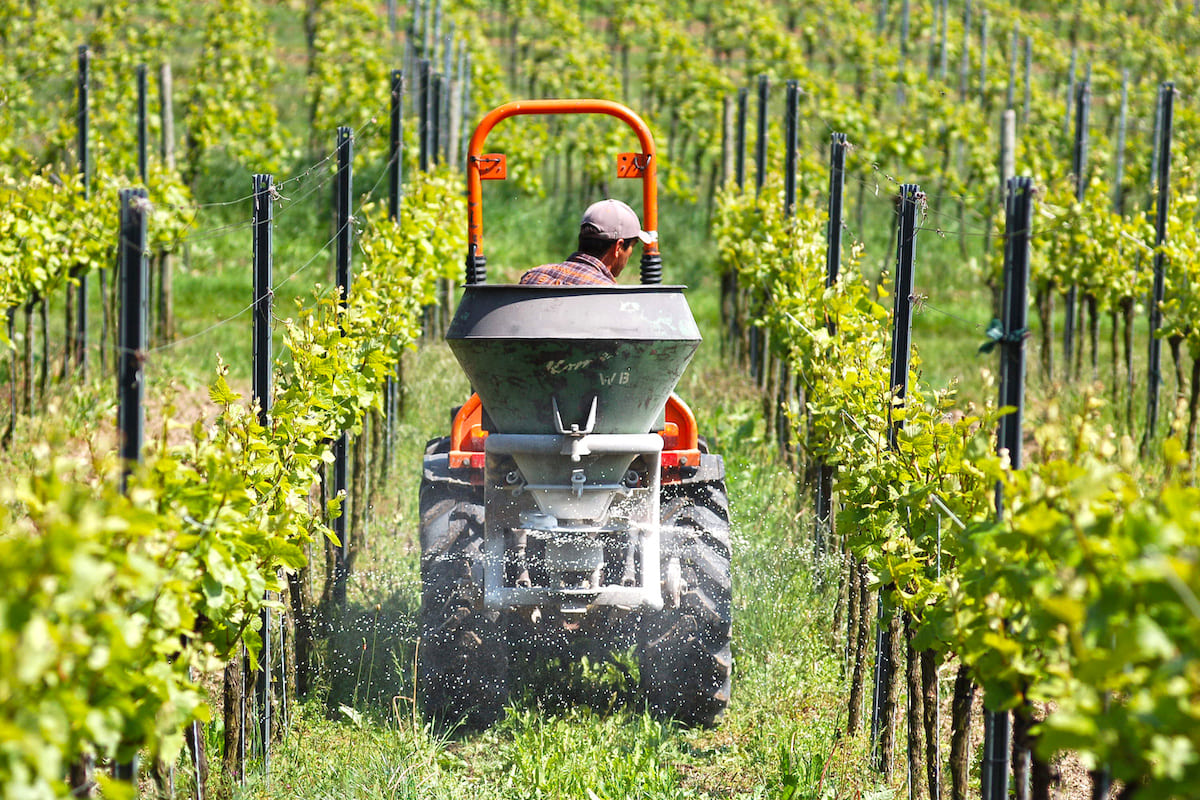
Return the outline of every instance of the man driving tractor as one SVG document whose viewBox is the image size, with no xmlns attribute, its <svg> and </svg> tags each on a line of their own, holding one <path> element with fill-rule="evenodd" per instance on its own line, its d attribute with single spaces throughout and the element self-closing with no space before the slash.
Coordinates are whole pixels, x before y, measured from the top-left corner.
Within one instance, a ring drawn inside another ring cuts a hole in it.
<svg viewBox="0 0 1200 800">
<path fill-rule="evenodd" d="M 595 203 L 588 207 L 581 220 L 577 250 L 562 263 L 541 265 L 526 272 L 520 279 L 520 284 L 551 285 L 615 285 L 630 258 L 637 243 L 648 244 L 656 240 L 653 235 L 642 230 L 640 220 L 632 208 L 620 200 L 606 199 Z"/>
</svg>

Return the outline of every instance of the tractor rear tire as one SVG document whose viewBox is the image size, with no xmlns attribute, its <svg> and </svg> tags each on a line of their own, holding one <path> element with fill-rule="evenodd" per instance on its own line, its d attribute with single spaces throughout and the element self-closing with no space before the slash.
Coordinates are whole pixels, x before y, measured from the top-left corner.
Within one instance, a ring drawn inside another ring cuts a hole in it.
<svg viewBox="0 0 1200 800">
<path fill-rule="evenodd" d="M 654 716 L 672 718 L 688 725 L 713 726 L 723 714 L 730 700 L 732 668 L 731 637 L 732 607 L 730 529 L 723 463 L 720 456 L 705 454 L 698 480 L 663 486 L 661 497 L 663 548 L 662 569 L 665 577 L 670 553 L 678 552 L 683 586 L 677 607 L 643 612 L 638 637 L 640 685 L 648 706 Z"/>
<path fill-rule="evenodd" d="M 429 446 L 420 493 L 420 529 L 422 592 L 417 660 L 417 683 L 424 713 L 443 728 L 482 729 L 501 718 L 508 699 L 508 651 L 501 612 L 482 608 L 484 518 L 483 489 L 449 477 L 445 457 L 436 452 L 445 448 L 439 441 Z"/>
</svg>

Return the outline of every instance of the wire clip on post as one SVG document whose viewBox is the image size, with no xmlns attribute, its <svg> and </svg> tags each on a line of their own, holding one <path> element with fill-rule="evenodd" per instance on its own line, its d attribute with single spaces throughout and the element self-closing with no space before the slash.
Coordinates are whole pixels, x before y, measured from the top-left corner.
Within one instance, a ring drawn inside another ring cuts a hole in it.
<svg viewBox="0 0 1200 800">
<path fill-rule="evenodd" d="M 1030 336 L 1031 332 L 1028 327 L 1023 327 L 1013 331 L 1005 331 L 1002 321 L 995 317 L 990 323 L 985 333 L 989 340 L 980 346 L 977 352 L 981 354 L 991 353 L 997 344 L 1015 344 L 1023 341 Z"/>
</svg>

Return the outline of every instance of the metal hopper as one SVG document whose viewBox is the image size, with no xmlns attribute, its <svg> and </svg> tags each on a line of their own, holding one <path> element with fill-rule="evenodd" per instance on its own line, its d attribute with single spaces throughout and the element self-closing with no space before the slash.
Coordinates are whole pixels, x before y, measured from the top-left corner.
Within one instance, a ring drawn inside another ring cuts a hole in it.
<svg viewBox="0 0 1200 800">
<path fill-rule="evenodd" d="M 468 285 L 445 338 L 480 398 L 493 430 L 488 444 L 502 447 L 505 435 L 521 436 L 521 452 L 512 453 L 542 512 L 558 518 L 597 520 L 602 517 L 614 493 L 602 489 L 618 486 L 638 450 L 652 449 L 628 436 L 648 434 L 660 418 L 666 402 L 702 339 L 680 286 L 651 285 L 600 287 L 495 285 Z"/>
</svg>

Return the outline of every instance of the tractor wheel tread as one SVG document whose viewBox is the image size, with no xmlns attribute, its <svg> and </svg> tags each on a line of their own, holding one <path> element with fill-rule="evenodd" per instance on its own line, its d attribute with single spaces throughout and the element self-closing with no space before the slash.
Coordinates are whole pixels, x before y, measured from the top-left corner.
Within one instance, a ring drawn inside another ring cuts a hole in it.
<svg viewBox="0 0 1200 800">
<path fill-rule="evenodd" d="M 482 589 L 483 490 L 450 482 L 423 480 L 420 495 L 421 520 L 420 524 L 422 595 L 419 623 L 417 682 L 423 710 L 439 727 L 448 728 L 459 724 L 472 729 L 486 726 L 501 718 L 508 696 L 508 649 L 504 640 L 502 615 L 497 611 L 480 610 Z"/>
<path fill-rule="evenodd" d="M 639 635 L 639 655 L 642 690 L 652 713 L 692 725 L 715 725 L 728 706 L 732 676 L 730 538 L 727 496 L 721 469 L 713 480 L 664 486 L 661 507 L 664 537 L 682 537 L 675 550 L 679 553 L 681 574 L 685 587 L 678 607 L 643 613 Z M 718 456 L 712 456 L 716 461 L 708 466 L 723 468 Z"/>
</svg>

